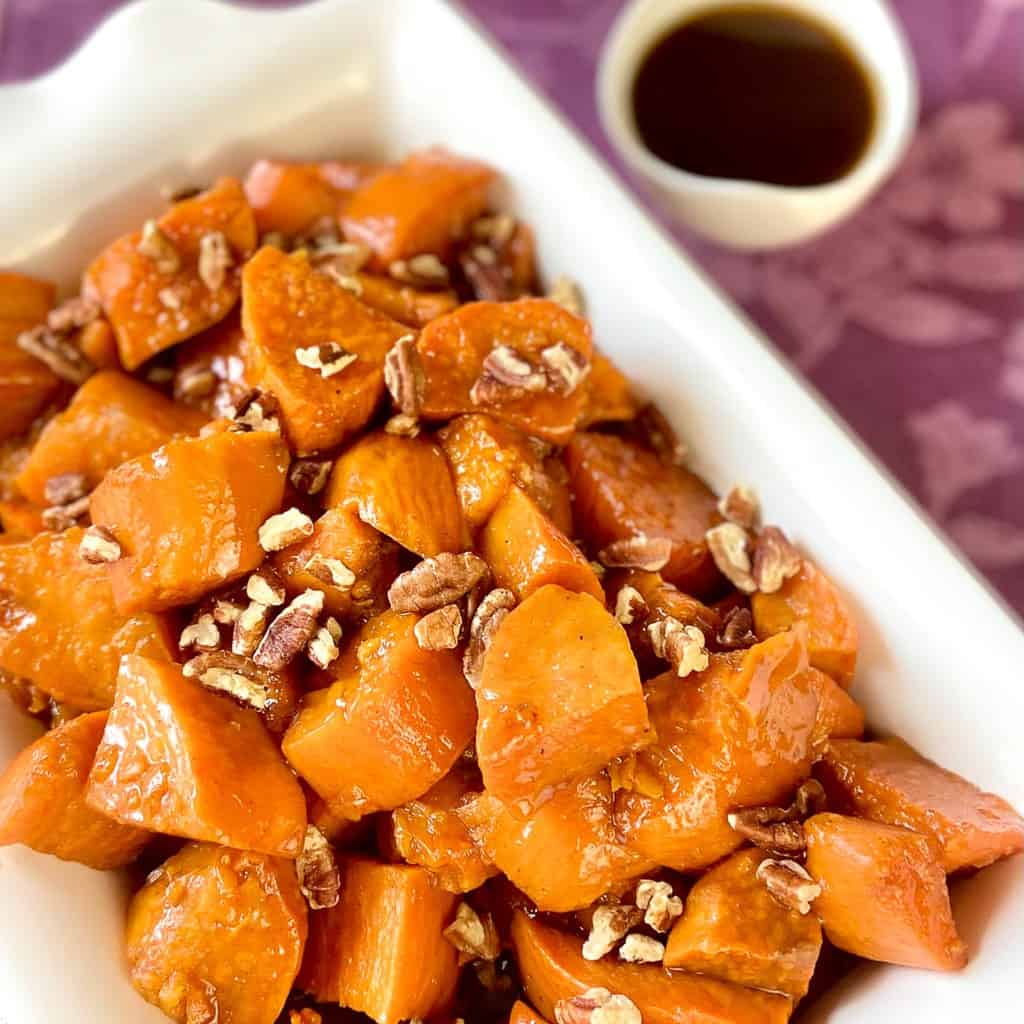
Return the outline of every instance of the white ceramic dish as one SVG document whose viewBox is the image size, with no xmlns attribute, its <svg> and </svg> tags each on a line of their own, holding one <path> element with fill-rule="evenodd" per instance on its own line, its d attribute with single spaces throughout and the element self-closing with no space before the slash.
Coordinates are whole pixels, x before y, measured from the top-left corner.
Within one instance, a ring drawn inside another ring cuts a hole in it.
<svg viewBox="0 0 1024 1024">
<path fill-rule="evenodd" d="M 857 689 L 876 728 L 899 731 L 930 755 L 1024 807 L 1024 686 L 1024 633 L 854 442 L 741 318 L 704 280 L 570 131 L 458 13 L 438 0 L 325 0 L 284 12 L 258 12 L 201 0 L 149 0 L 116 14 L 66 65 L 39 81 L 0 90 L 0 231 L 6 264 L 73 280 L 88 254 L 159 206 L 158 186 L 240 171 L 257 155 L 393 154 L 436 141 L 489 160 L 508 172 L 510 202 L 537 227 L 544 267 L 571 273 L 585 285 L 599 342 L 662 404 L 697 451 L 697 467 L 721 488 L 740 477 L 759 489 L 771 518 L 779 520 L 842 582 L 859 612 L 864 651 Z M 120 956 L 124 898 L 121 880 L 14 848 L 0 849 L 0 1021 L 154 1022 L 165 1019 L 134 996 L 123 975 Z M 965 973 L 950 977 L 888 968 L 865 968 L 837 992 L 829 1019 L 835 1022 L 1009 1020 L 1018 1012 L 1020 943 L 1024 930 L 1024 859 L 1018 857 L 957 888 L 958 918 L 974 958 Z M 0 762 L 29 738 L 29 727 L 0 701 Z"/>
</svg>

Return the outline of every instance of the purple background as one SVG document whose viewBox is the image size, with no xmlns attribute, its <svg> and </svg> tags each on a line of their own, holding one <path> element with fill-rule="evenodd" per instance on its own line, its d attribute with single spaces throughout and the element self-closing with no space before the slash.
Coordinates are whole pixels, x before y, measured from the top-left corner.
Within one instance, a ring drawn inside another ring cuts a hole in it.
<svg viewBox="0 0 1024 1024">
<path fill-rule="evenodd" d="M 679 238 L 849 422 L 1020 612 L 1024 608 L 1024 0 L 893 0 L 917 61 L 922 90 L 923 118 L 911 155 L 891 182 L 862 211 L 820 240 L 776 254 L 753 256 L 730 253 L 679 233 Z M 623 0 L 464 0 L 464 4 L 504 46 L 528 74 L 608 157 L 593 101 L 593 72 L 602 41 Z M 32 77 L 63 58 L 119 0 L 0 0 L 0 81 Z"/>
</svg>

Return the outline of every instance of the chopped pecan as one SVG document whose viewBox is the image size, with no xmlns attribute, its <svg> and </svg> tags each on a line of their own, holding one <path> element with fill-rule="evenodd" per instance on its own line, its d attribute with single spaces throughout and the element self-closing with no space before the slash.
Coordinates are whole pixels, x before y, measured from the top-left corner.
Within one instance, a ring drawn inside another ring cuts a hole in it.
<svg viewBox="0 0 1024 1024">
<path fill-rule="evenodd" d="M 259 527 L 258 534 L 259 543 L 265 552 L 275 552 L 308 537 L 313 533 L 314 525 L 310 517 L 297 508 L 293 507 L 284 512 L 271 516 Z"/>
<path fill-rule="evenodd" d="M 169 286 L 160 290 L 157 295 L 159 302 L 166 308 L 173 311 L 180 311 L 184 302 L 184 294 L 176 287 Z"/>
<path fill-rule="evenodd" d="M 705 536 L 710 552 L 719 571 L 739 590 L 748 594 L 753 593 L 757 588 L 751 572 L 751 561 L 748 548 L 749 540 L 747 532 L 740 525 L 730 522 L 724 522 L 708 530 Z"/>
<path fill-rule="evenodd" d="M 446 940 L 469 959 L 491 961 L 496 960 L 501 951 L 500 939 L 492 917 L 489 913 L 480 914 L 467 902 L 461 901 L 457 909 L 455 919 L 444 929 L 442 934 Z"/>
<path fill-rule="evenodd" d="M 336 906 L 340 897 L 341 877 L 333 851 L 327 839 L 319 829 L 312 825 L 307 825 L 303 848 L 295 863 L 300 889 L 312 910 L 320 910 Z"/>
<path fill-rule="evenodd" d="M 662 460 L 672 465 L 681 466 L 685 463 L 688 453 L 687 447 L 680 439 L 662 412 L 652 402 L 640 409 L 633 425 L 635 430 L 644 444 L 657 454 Z"/>
<path fill-rule="evenodd" d="M 77 472 L 65 472 L 49 477 L 44 484 L 44 496 L 49 506 L 65 506 L 82 498 L 88 493 L 88 487 L 85 475 Z"/>
<path fill-rule="evenodd" d="M 415 625 L 414 634 L 419 646 L 426 650 L 449 650 L 458 646 L 461 634 L 463 621 L 461 611 L 457 605 L 449 604 L 426 614 Z"/>
<path fill-rule="evenodd" d="M 608 989 L 596 987 L 588 989 L 579 995 L 556 1002 L 554 1012 L 556 1024 L 642 1024 L 642 1015 L 634 1002 L 624 995 L 611 993 Z"/>
<path fill-rule="evenodd" d="M 281 670 L 306 648 L 318 630 L 318 617 L 323 609 L 324 596 L 321 590 L 307 589 L 291 601 L 274 619 L 264 634 L 253 656 L 254 664 L 276 671 Z"/>
<path fill-rule="evenodd" d="M 319 627 L 307 646 L 307 657 L 318 669 L 325 670 L 339 657 L 338 641 L 342 632 L 335 619 L 331 618 L 325 626 Z M 331 628 L 332 623 L 337 629 Z"/>
<path fill-rule="evenodd" d="M 494 588 L 482 599 L 473 614 L 469 629 L 468 640 L 463 660 L 463 671 L 470 684 L 474 689 L 479 686 L 486 654 L 492 640 L 504 619 L 517 603 L 514 593 L 510 590 L 503 588 Z"/>
<path fill-rule="evenodd" d="M 264 710 L 271 700 L 266 679 L 260 670 L 251 659 L 226 651 L 221 650 L 199 654 L 182 665 L 182 673 L 187 678 L 194 678 L 208 688 L 226 693 L 257 710 Z"/>
<path fill-rule="evenodd" d="M 681 898 L 675 896 L 671 884 L 662 880 L 641 879 L 637 884 L 635 896 L 636 906 L 644 912 L 644 923 L 657 932 L 664 933 L 668 931 L 673 921 L 683 913 L 683 904 Z"/>
<path fill-rule="evenodd" d="M 672 553 L 672 541 L 665 537 L 650 537 L 644 534 L 639 534 L 635 536 L 614 541 L 598 553 L 598 561 L 610 568 L 630 568 L 653 572 L 658 571 L 668 564 Z"/>
<path fill-rule="evenodd" d="M 290 470 L 289 478 L 292 485 L 296 490 L 305 495 L 312 496 L 321 492 L 326 485 L 333 465 L 331 460 L 300 459 L 295 461 Z"/>
<path fill-rule="evenodd" d="M 794 576 L 801 570 L 802 559 L 798 551 L 789 541 L 781 529 L 771 526 L 762 528 L 758 536 L 754 552 L 752 576 L 757 589 L 763 593 L 775 593 L 780 589 L 785 580 Z"/>
<path fill-rule="evenodd" d="M 384 425 L 384 432 L 392 435 L 413 438 L 418 436 L 421 428 L 419 422 L 415 417 L 400 413 L 389 418 Z"/>
<path fill-rule="evenodd" d="M 812 903 L 821 893 L 821 887 L 812 877 L 802 865 L 790 859 L 777 860 L 769 858 L 762 861 L 756 871 L 756 877 L 764 882 L 770 894 L 783 905 L 803 915 L 808 913 Z"/>
<path fill-rule="evenodd" d="M 51 330 L 61 334 L 68 333 L 86 326 L 98 318 L 101 312 L 101 305 L 93 299 L 79 295 L 66 300 L 49 312 L 47 319 L 47 325 Z"/>
<path fill-rule="evenodd" d="M 718 509 L 723 518 L 746 529 L 752 529 L 756 526 L 759 515 L 760 506 L 756 493 L 750 488 L 744 485 L 735 485 L 719 500 Z"/>
<path fill-rule="evenodd" d="M 245 394 L 234 407 L 227 410 L 227 417 L 233 421 L 233 429 L 241 431 L 263 431 L 280 433 L 280 424 L 277 414 L 279 410 L 278 402 L 271 394 L 263 392 L 258 389 L 252 389 Z"/>
<path fill-rule="evenodd" d="M 608 953 L 627 935 L 630 930 L 641 922 L 642 914 L 636 907 L 614 904 L 597 906 L 592 915 L 590 931 L 582 947 L 582 955 L 585 960 L 595 961 L 601 959 Z"/>
<path fill-rule="evenodd" d="M 358 297 L 363 294 L 363 284 L 357 275 L 345 272 L 332 262 L 328 261 L 316 268 L 329 277 L 342 288 Z"/>
<path fill-rule="evenodd" d="M 795 795 L 793 802 L 787 810 L 796 818 L 803 819 L 826 810 L 827 804 L 826 793 L 822 784 L 815 779 L 811 778 L 802 783 Z"/>
<path fill-rule="evenodd" d="M 407 334 L 396 340 L 386 355 L 384 365 L 384 375 L 385 383 L 395 405 L 401 413 L 415 418 L 419 414 L 424 384 L 424 377 L 413 334 Z"/>
<path fill-rule="evenodd" d="M 781 821 L 773 818 L 772 813 L 778 811 L 778 808 L 748 808 L 743 810 L 729 813 L 726 817 L 731 828 L 759 848 L 778 856 L 801 856 L 806 850 L 806 842 L 802 824 L 798 821 Z"/>
<path fill-rule="evenodd" d="M 41 324 L 17 335 L 15 345 L 45 364 L 54 374 L 62 379 L 78 385 L 82 384 L 95 371 L 95 367 L 74 344 L 45 325 Z"/>
<path fill-rule="evenodd" d="M 673 617 L 665 616 L 648 624 L 647 633 L 656 656 L 668 662 L 679 677 L 686 677 L 692 673 L 705 670 L 709 664 L 709 657 L 705 644 L 705 636 L 698 626 L 684 625 Z"/>
<path fill-rule="evenodd" d="M 508 345 L 497 344 L 483 360 L 480 375 L 470 390 L 470 398 L 473 403 L 478 404 L 518 397 L 528 392 L 536 393 L 545 390 L 548 385 L 547 375 L 536 368 Z"/>
<path fill-rule="evenodd" d="M 212 614 L 215 622 L 224 625 L 232 625 L 237 621 L 244 609 L 245 605 L 233 601 L 225 598 L 218 598 L 213 603 Z"/>
<path fill-rule="evenodd" d="M 619 590 L 616 596 L 614 615 L 618 622 L 623 625 L 630 625 L 640 616 L 644 615 L 647 611 L 647 606 L 642 596 L 636 588 L 625 584 Z"/>
<path fill-rule="evenodd" d="M 327 342 L 319 345 L 296 348 L 295 357 L 299 364 L 307 368 L 318 370 L 323 378 L 329 378 L 343 371 L 359 358 L 356 354 L 350 352 L 335 342 Z"/>
<path fill-rule="evenodd" d="M 89 512 L 90 500 L 88 494 L 66 504 L 49 506 L 41 514 L 42 523 L 46 529 L 56 532 L 62 532 L 78 524 Z"/>
<path fill-rule="evenodd" d="M 202 651 L 212 651 L 219 648 L 221 639 L 220 631 L 212 614 L 208 613 L 202 613 L 194 621 L 183 629 L 179 637 L 178 645 L 181 650 L 191 648 Z"/>
<path fill-rule="evenodd" d="M 734 650 L 747 648 L 757 642 L 757 638 L 753 631 L 753 620 L 749 608 L 738 606 L 730 609 L 723 620 L 716 638 L 717 645 L 724 650 Z"/>
<path fill-rule="evenodd" d="M 241 613 L 234 624 L 231 648 L 232 652 L 238 655 L 249 657 L 253 655 L 260 643 L 266 630 L 270 615 L 270 609 L 267 605 L 253 599 Z"/>
<path fill-rule="evenodd" d="M 388 589 L 388 599 L 391 609 L 401 612 L 428 612 L 457 601 L 463 597 L 486 576 L 489 571 L 486 562 L 471 552 L 458 553 L 442 553 L 434 557 L 424 559 L 413 568 L 398 576 Z"/>
<path fill-rule="evenodd" d="M 307 560 L 304 566 L 304 570 L 323 582 L 342 590 L 350 590 L 356 581 L 356 574 L 339 559 L 327 557 L 316 553 Z"/>
<path fill-rule="evenodd" d="M 581 289 L 575 281 L 564 275 L 559 275 L 553 283 L 546 297 L 571 313 L 582 317 L 586 315 L 585 303 Z"/>
<path fill-rule="evenodd" d="M 630 963 L 661 963 L 666 949 L 663 943 L 652 937 L 637 932 L 626 937 L 619 951 L 620 959 Z"/>
<path fill-rule="evenodd" d="M 418 287 L 445 287 L 450 281 L 449 271 L 437 255 L 430 253 L 422 253 L 405 260 L 395 260 L 389 266 L 388 271 L 391 277 L 400 282 Z"/>
<path fill-rule="evenodd" d="M 459 264 L 465 277 L 472 289 L 475 298 L 486 301 L 508 301 L 517 297 L 513 286 L 511 269 L 506 261 L 501 259 L 492 246 L 477 244 L 459 254 Z"/>
<path fill-rule="evenodd" d="M 318 269 L 332 271 L 342 275 L 355 275 L 365 267 L 372 254 L 370 248 L 362 243 L 345 241 L 338 241 L 324 244 L 318 247 L 311 260 Z"/>
<path fill-rule="evenodd" d="M 542 350 L 540 358 L 546 370 L 551 388 L 557 393 L 564 396 L 572 395 L 589 375 L 591 365 L 588 359 L 579 351 L 563 342 L 559 342 Z"/>
<path fill-rule="evenodd" d="M 78 553 L 80 558 L 91 564 L 108 564 L 118 561 L 122 556 L 122 550 L 120 545 L 109 530 L 103 526 L 93 525 L 86 529 L 79 544 Z"/>
<path fill-rule="evenodd" d="M 192 366 L 180 370 L 175 378 L 175 397 L 182 399 L 197 399 L 207 397 L 213 393 L 217 386 L 217 377 L 211 368 L 207 366 Z"/>
<path fill-rule="evenodd" d="M 137 248 L 138 252 L 152 260 L 160 273 L 171 274 L 177 272 L 180 268 L 181 262 L 178 250 L 174 243 L 158 225 L 155 220 L 149 219 L 144 223 Z"/>
<path fill-rule="evenodd" d="M 470 226 L 470 234 L 474 238 L 499 248 L 507 244 L 514 235 L 516 228 L 516 219 L 507 213 L 499 213 L 479 217 Z"/>
<path fill-rule="evenodd" d="M 198 275 L 205 286 L 211 291 L 215 291 L 222 287 L 227 273 L 233 264 L 234 259 L 226 237 L 222 231 L 210 231 L 200 237 L 198 259 Z"/>
<path fill-rule="evenodd" d="M 266 606 L 277 606 L 283 604 L 286 598 L 286 589 L 284 581 L 280 575 L 270 564 L 265 563 L 250 575 L 246 582 L 246 595 L 251 601 L 260 603 Z"/>
</svg>

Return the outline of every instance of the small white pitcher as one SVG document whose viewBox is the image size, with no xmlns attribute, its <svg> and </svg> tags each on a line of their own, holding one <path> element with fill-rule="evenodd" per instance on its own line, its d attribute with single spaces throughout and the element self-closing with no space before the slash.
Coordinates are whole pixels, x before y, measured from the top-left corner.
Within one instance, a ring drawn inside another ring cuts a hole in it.
<svg viewBox="0 0 1024 1024">
<path fill-rule="evenodd" d="M 638 67 L 656 41 L 686 19 L 706 10 L 735 5 L 735 0 L 632 0 L 619 15 L 604 45 L 597 76 L 597 100 L 605 131 L 617 150 L 672 218 L 714 241 L 740 249 L 768 249 L 798 243 L 828 228 L 863 202 L 900 161 L 913 134 L 917 116 L 917 90 L 914 64 L 901 29 L 883 0 L 771 0 L 769 6 L 806 14 L 828 25 L 847 42 L 871 78 L 876 92 L 876 117 L 872 135 L 860 159 L 843 177 L 823 185 L 795 187 L 691 174 L 662 161 L 645 147 L 633 122 L 632 89 Z"/>
</svg>

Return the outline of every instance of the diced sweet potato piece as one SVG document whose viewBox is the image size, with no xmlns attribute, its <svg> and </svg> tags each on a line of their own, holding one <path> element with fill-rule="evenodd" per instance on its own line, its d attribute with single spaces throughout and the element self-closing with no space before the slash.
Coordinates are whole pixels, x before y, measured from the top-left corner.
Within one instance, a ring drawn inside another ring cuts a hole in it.
<svg viewBox="0 0 1024 1024">
<path fill-rule="evenodd" d="M 367 623 L 352 642 L 348 655 L 336 663 L 335 681 L 328 689 L 311 692 L 283 741 L 283 752 L 296 770 L 336 811 L 354 820 L 375 811 L 392 809 L 422 795 L 448 772 L 472 738 L 475 719 L 473 698 L 456 652 L 423 650 L 412 632 L 418 617 L 388 611 Z"/>
<path fill-rule="evenodd" d="M 456 949 L 441 934 L 454 916 L 457 897 L 441 889 L 426 869 L 405 865 L 386 865 L 355 856 L 340 859 L 342 881 L 340 902 L 334 907 L 310 914 L 310 937 L 298 984 L 321 1002 L 334 1002 L 366 1014 L 378 1024 L 396 1024 L 400 1021 L 426 1018 L 445 1008 L 452 998 L 458 974 Z"/>
<path fill-rule="evenodd" d="M 250 389 L 245 377 L 244 337 L 238 312 L 232 312 L 224 320 L 179 346 L 175 350 L 174 396 L 178 401 L 201 409 L 211 416 L 226 417 Z"/>
<path fill-rule="evenodd" d="M 865 743 L 852 739 L 832 739 L 822 757 L 814 772 L 827 789 L 831 808 L 875 821 L 908 828 L 935 839 L 942 852 L 942 862 L 947 873 L 968 867 L 979 868 L 1024 849 L 1024 821 L 1003 798 L 982 791 L 963 778 L 926 759 L 901 740 L 895 739 Z"/>
<path fill-rule="evenodd" d="M 448 255 L 453 242 L 486 207 L 488 189 L 496 173 L 485 164 L 459 157 L 439 147 L 411 154 L 399 165 L 382 171 L 355 192 L 341 218 L 346 238 L 368 245 L 373 252 L 377 269 L 385 269 L 393 261 L 431 252 L 443 259 Z"/>
<path fill-rule="evenodd" d="M 442 888 L 452 892 L 466 892 L 476 889 L 498 870 L 483 857 L 456 811 L 480 791 L 480 777 L 466 765 L 457 766 L 421 797 L 397 808 L 382 820 L 380 828 L 381 845 L 408 863 L 425 867 L 434 875 Z"/>
<path fill-rule="evenodd" d="M 239 298 L 239 263 L 253 252 L 256 244 L 256 225 L 238 180 L 224 177 L 205 193 L 174 204 L 157 222 L 157 227 L 177 255 L 177 259 L 168 248 L 166 259 L 154 258 L 139 249 L 144 234 L 138 230 L 116 240 L 100 253 L 86 271 L 82 294 L 99 300 L 116 335 L 121 362 L 130 371 L 157 353 L 200 332 L 228 314 Z M 223 234 L 234 262 L 214 288 L 199 276 L 200 239 L 214 231 Z"/>
<path fill-rule="evenodd" d="M 767 594 L 758 592 L 751 597 L 751 606 L 756 634 L 762 639 L 790 628 L 797 622 L 803 622 L 808 628 L 808 647 L 810 664 L 825 672 L 845 688 L 849 686 L 855 670 L 858 645 L 858 633 L 855 620 L 843 596 L 827 576 L 808 559 L 804 558 L 800 573 L 784 581 L 778 592 Z"/>
<path fill-rule="evenodd" d="M 99 711 L 79 716 L 48 732 L 20 752 L 0 776 L 0 846 L 21 842 L 38 851 L 99 869 L 118 867 L 134 861 L 150 837 L 150 832 L 116 822 L 87 805 L 84 796 L 88 775 L 107 720 L 107 711 Z"/>
<path fill-rule="evenodd" d="M 609 957 L 596 961 L 583 960 L 580 937 L 559 931 L 517 910 L 512 920 L 512 941 L 524 989 L 532 1004 L 548 1019 L 555 1020 L 555 1004 L 583 994 L 589 988 L 603 988 L 614 994 L 624 995 L 636 1005 L 645 1024 L 786 1024 L 792 1008 L 791 999 L 782 995 L 756 991 L 713 978 L 679 971 L 666 971 L 658 966 L 625 963 Z"/>
<path fill-rule="evenodd" d="M 668 538 L 672 543 L 670 561 L 661 571 L 663 578 L 699 598 L 715 587 L 720 578 L 705 540 L 706 531 L 720 521 L 716 497 L 701 478 L 683 468 L 667 464 L 651 452 L 613 435 L 582 433 L 574 437 L 564 452 L 572 489 L 575 520 L 596 552 L 617 540 L 643 535 L 652 538 Z"/>
<path fill-rule="evenodd" d="M 818 698 L 818 713 L 813 744 L 816 751 L 824 749 L 830 738 L 861 738 L 865 728 L 864 712 L 854 699 L 828 675 L 815 668 L 808 668 L 806 672 L 807 677 Z"/>
<path fill-rule="evenodd" d="M 134 652 L 161 660 L 171 660 L 177 646 L 172 622 L 164 616 L 145 613 L 129 616 L 116 609 L 106 566 L 86 563 L 77 554 L 83 530 L 74 527 L 62 533 L 42 533 L 27 541 L 0 545 L 0 668 L 14 675 L 25 676 L 52 697 L 87 710 L 109 708 L 113 699 L 120 655 Z"/>
<path fill-rule="evenodd" d="M 666 947 L 664 966 L 683 969 L 751 987 L 782 992 L 799 1001 L 806 993 L 823 943 L 820 923 L 813 914 L 802 915 L 778 902 L 769 892 L 764 882 L 754 875 L 765 854 L 751 848 L 735 854 L 706 872 L 697 882 L 686 897 L 685 912 L 673 928 Z"/>
<path fill-rule="evenodd" d="M 507 616 L 490 643 L 478 692 L 477 758 L 487 790 L 504 802 L 544 800 L 553 786 L 567 780 L 582 777 L 604 767 L 612 758 L 641 748 L 652 740 L 639 675 L 625 632 L 601 603 L 588 594 L 578 594 L 550 584 L 534 592 Z"/>
<path fill-rule="evenodd" d="M 341 455 L 333 470 L 325 497 L 326 507 L 340 507 L 356 511 L 362 520 L 393 539 L 403 547 L 424 557 L 431 557 L 443 552 L 459 552 L 467 547 L 468 537 L 448 463 L 439 447 L 426 437 L 408 438 L 377 432 L 363 438 Z"/>
<path fill-rule="evenodd" d="M 639 405 L 633 393 L 629 380 L 606 355 L 595 349 L 592 358 L 591 369 L 587 382 L 586 400 L 577 425 L 578 429 L 585 429 L 594 424 L 630 420 L 635 418 L 639 410 Z"/>
<path fill-rule="evenodd" d="M 416 344 L 423 375 L 421 414 L 425 419 L 447 419 L 461 413 L 484 412 L 525 432 L 560 445 L 569 440 L 585 401 L 586 389 L 582 382 L 567 393 L 541 381 L 540 391 L 513 387 L 473 390 L 487 360 L 498 345 L 509 348 L 538 373 L 543 370 L 542 352 L 561 343 L 575 351 L 583 364 L 589 364 L 592 350 L 590 324 L 548 299 L 526 298 L 511 302 L 470 302 L 452 313 L 432 321 L 422 331 Z"/>
<path fill-rule="evenodd" d="M 604 592 L 591 565 L 577 546 L 568 539 L 518 486 L 511 484 L 481 532 L 479 540 L 481 553 L 489 565 L 497 585 L 511 589 L 522 600 L 545 585 L 554 584 L 568 590 L 589 594 L 604 603 Z"/>
<path fill-rule="evenodd" d="M 792 631 L 736 653 L 711 655 L 709 669 L 682 681 L 671 671 L 646 684 L 650 721 L 658 741 L 636 755 L 637 761 L 661 784 L 661 797 L 623 790 L 616 794 L 615 824 L 631 847 L 656 863 L 685 871 L 708 866 L 741 845 L 741 837 L 729 827 L 726 817 L 729 809 L 777 803 L 810 773 L 813 734 L 817 716 L 817 698 L 806 677 L 806 650 L 800 633 Z"/>
<path fill-rule="evenodd" d="M 84 474 L 88 489 L 95 487 L 109 470 L 132 458 L 152 452 L 175 436 L 196 433 L 208 419 L 204 414 L 172 401 L 153 388 L 118 371 L 110 370 L 95 374 L 79 388 L 66 410 L 50 420 L 40 435 L 24 468 L 17 478 L 17 486 L 26 497 L 40 505 L 48 504 L 45 495 L 46 482 L 50 477 L 71 472 Z"/>
<path fill-rule="evenodd" d="M 127 654 L 121 662 L 115 701 L 89 779 L 87 803 L 116 820 L 171 834 L 295 859 L 302 847 L 306 823 L 305 801 L 300 786 L 284 762 L 256 712 L 185 677 L 178 666 Z"/>
<path fill-rule="evenodd" d="M 5 538 L 21 540 L 30 538 L 43 531 L 45 527 L 42 517 L 42 510 L 37 506 L 27 501 L 20 499 L 0 500 L 0 522 Z"/>
<path fill-rule="evenodd" d="M 517 1000 L 513 1006 L 510 1014 L 508 1024 L 550 1024 L 547 1021 L 521 1000 Z"/>
<path fill-rule="evenodd" d="M 804 824 L 807 843 L 807 869 L 823 890 L 812 905 L 831 944 L 866 959 L 937 970 L 957 970 L 967 963 L 967 952 L 953 921 L 940 848 L 931 837 L 893 826 L 830 813 L 813 816 Z"/>
<path fill-rule="evenodd" d="M 584 908 L 611 888 L 648 870 L 652 863 L 638 857 L 623 845 L 612 823 L 612 794 L 608 778 L 603 773 L 557 787 L 546 803 L 523 818 L 521 809 L 512 809 L 486 791 L 463 805 L 457 812 L 488 859 L 542 910 L 558 912 Z"/>
<path fill-rule="evenodd" d="M 229 432 L 172 441 L 150 454 L 131 460 L 111 471 L 91 495 L 90 507 L 93 523 L 109 528 L 121 546 L 124 556 L 108 568 L 117 606 L 124 611 L 153 610 L 190 603 L 216 587 L 233 581 L 258 566 L 265 556 L 257 538 L 260 525 L 281 507 L 288 461 L 287 448 L 278 436 L 267 431 Z"/>
<path fill-rule="evenodd" d="M 358 296 L 366 305 L 407 326 L 418 328 L 454 310 L 459 304 L 457 295 L 451 290 L 431 291 L 419 290 L 381 275 L 360 273 L 355 276 L 359 286 Z"/>
<path fill-rule="evenodd" d="M 104 317 L 99 317 L 78 330 L 74 336 L 74 342 L 90 362 L 99 369 L 119 369 L 121 364 L 115 334 L 109 322 Z"/>
<path fill-rule="evenodd" d="M 393 343 L 408 332 L 406 327 L 371 309 L 330 277 L 314 269 L 304 253 L 288 255 L 268 245 L 246 264 L 242 277 L 242 321 L 247 341 L 244 349 L 246 378 L 251 385 L 272 393 L 279 402 L 282 422 L 293 447 L 301 454 L 337 446 L 367 424 L 384 392 L 383 362 Z M 299 348 L 316 348 L 333 342 L 358 358 L 339 372 L 328 375 L 299 363 L 296 353 Z"/>
<path fill-rule="evenodd" d="M 132 900 L 127 917 L 126 950 L 132 984 L 145 999 L 182 1024 L 202 1021 L 229 1024 L 274 1024 L 299 971 L 307 936 L 307 912 L 292 862 L 257 852 L 232 850 L 206 843 L 187 845 L 153 873 Z"/>
</svg>

